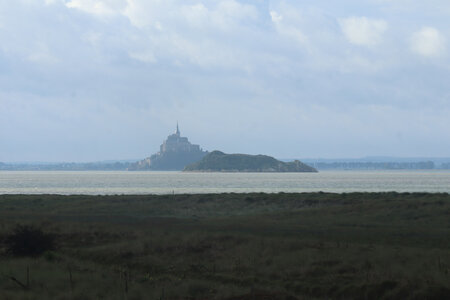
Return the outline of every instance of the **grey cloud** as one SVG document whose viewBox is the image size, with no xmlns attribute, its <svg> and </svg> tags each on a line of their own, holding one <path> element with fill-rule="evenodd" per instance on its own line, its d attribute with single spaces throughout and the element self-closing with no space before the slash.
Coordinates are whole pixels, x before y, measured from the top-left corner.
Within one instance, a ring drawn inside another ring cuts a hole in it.
<svg viewBox="0 0 450 300">
<path fill-rule="evenodd" d="M 227 152 L 266 153 L 280 157 L 323 156 L 408 155 L 420 156 L 445 155 L 450 149 L 448 110 L 450 98 L 448 89 L 450 60 L 445 48 L 440 56 L 429 58 L 411 53 L 410 36 L 425 26 L 436 28 L 444 38 L 449 39 L 448 20 L 445 10 L 417 18 L 422 13 L 418 9 L 400 10 L 387 1 L 345 1 L 337 4 L 319 0 L 311 4 L 282 1 L 100 1 L 105 4 L 97 10 L 81 6 L 91 1 L 79 1 L 79 6 L 68 6 L 66 1 L 42 1 L 0 3 L 0 141 L 0 161 L 25 160 L 93 160 L 143 157 L 157 150 L 160 142 L 173 128 L 173 124 L 179 119 L 184 134 L 209 150 L 221 149 Z M 389 25 L 375 47 L 364 47 L 349 43 L 338 22 L 347 18 L 385 20 Z"/>
</svg>

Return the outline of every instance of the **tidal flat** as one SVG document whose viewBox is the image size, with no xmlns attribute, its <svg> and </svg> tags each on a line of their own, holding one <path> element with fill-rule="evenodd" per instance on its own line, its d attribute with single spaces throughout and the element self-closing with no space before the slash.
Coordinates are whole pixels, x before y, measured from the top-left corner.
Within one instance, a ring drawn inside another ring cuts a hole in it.
<svg viewBox="0 0 450 300">
<path fill-rule="evenodd" d="M 0 299 L 276 299 L 444 299 L 450 295 L 450 195 L 446 193 L 320 193 L 285 193 L 137 195 L 98 196 L 76 195 L 0 195 Z M 37 254 L 15 253 L 11 243 L 17 228 L 30 228 L 52 239 L 52 245 Z"/>
</svg>

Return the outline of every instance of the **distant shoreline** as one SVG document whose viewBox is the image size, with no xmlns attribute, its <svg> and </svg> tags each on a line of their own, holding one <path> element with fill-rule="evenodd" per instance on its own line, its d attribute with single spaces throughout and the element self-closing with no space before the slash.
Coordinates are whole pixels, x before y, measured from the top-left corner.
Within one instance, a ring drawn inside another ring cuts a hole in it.
<svg viewBox="0 0 450 300">
<path fill-rule="evenodd" d="M 450 170 L 450 161 L 437 159 L 436 160 L 420 161 L 413 160 L 409 161 L 403 159 L 396 161 L 366 161 L 350 160 L 346 161 L 338 160 L 314 160 L 309 159 L 301 161 L 320 171 L 335 170 L 423 170 Z M 0 171 L 128 171 L 137 162 L 123 161 L 115 162 L 99 162 L 77 163 L 67 163 L 63 162 L 59 163 L 8 163 L 0 162 Z M 148 171 L 146 170 L 135 170 L 138 171 Z M 173 171 L 171 170 L 160 170 L 163 171 Z"/>
</svg>

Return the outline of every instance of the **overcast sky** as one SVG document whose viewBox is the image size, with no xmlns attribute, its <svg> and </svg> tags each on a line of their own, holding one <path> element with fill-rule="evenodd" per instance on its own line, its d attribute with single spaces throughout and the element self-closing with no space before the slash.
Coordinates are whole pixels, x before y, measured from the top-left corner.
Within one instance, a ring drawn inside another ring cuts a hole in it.
<svg viewBox="0 0 450 300">
<path fill-rule="evenodd" d="M 450 156 L 450 0 L 322 0 L 300 1 L 228 0 L 0 0 L 0 161 L 92 161 L 114 159 L 144 158 L 157 151 L 162 141 L 174 131 L 178 119 L 182 135 L 206 149 L 235 153 L 269 154 L 280 158 L 301 157 L 424 156 Z"/>
</svg>

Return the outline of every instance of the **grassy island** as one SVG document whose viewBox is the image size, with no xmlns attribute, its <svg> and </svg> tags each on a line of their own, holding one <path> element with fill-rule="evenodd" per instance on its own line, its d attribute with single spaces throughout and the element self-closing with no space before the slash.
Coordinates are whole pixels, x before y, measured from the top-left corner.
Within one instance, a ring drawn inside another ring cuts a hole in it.
<svg viewBox="0 0 450 300">
<path fill-rule="evenodd" d="M 248 194 L 156 195 L 125 196 L 0 195 L 0 299 L 305 299 L 443 299 L 450 294 L 450 196 L 446 194 L 404 193 L 359 193 L 339 194 L 325 193 L 275 194 L 253 193 Z"/>
<path fill-rule="evenodd" d="M 297 160 L 290 162 L 283 162 L 269 156 L 263 155 L 233 154 L 226 154 L 220 151 L 214 151 L 204 156 L 200 161 L 191 164 L 185 167 L 184 171 L 215 172 L 317 172 L 317 170 Z"/>
</svg>

